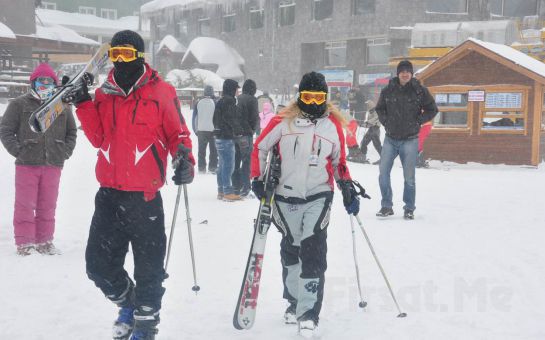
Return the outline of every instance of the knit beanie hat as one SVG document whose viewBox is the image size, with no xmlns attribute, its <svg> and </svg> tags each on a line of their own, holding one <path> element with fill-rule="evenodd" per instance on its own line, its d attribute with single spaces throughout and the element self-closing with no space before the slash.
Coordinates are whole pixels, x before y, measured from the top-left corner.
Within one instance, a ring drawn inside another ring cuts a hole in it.
<svg viewBox="0 0 545 340">
<path fill-rule="evenodd" d="M 299 85 L 299 92 L 305 91 L 309 91 L 322 92 L 328 93 L 328 87 L 325 78 L 323 74 L 312 71 L 312 72 L 304 74 L 302 78 Z"/>
<path fill-rule="evenodd" d="M 34 80 L 40 77 L 47 77 L 52 78 L 55 82 L 55 84 L 58 84 L 58 78 L 55 72 L 49 64 L 45 63 L 41 63 L 41 64 L 37 66 L 30 76 L 30 80 L 31 84 L 35 81 Z"/>
<path fill-rule="evenodd" d="M 117 32 L 113 35 L 111 42 L 111 47 L 117 46 L 128 45 L 132 45 L 137 51 L 141 52 L 145 52 L 145 46 L 143 38 L 137 33 L 133 31 L 129 30 L 125 30 Z"/>
<path fill-rule="evenodd" d="M 403 60 L 399 62 L 397 66 L 397 75 L 403 71 L 407 71 L 411 73 L 412 74 L 414 74 L 413 70 L 413 66 L 411 62 L 407 60 Z"/>
</svg>

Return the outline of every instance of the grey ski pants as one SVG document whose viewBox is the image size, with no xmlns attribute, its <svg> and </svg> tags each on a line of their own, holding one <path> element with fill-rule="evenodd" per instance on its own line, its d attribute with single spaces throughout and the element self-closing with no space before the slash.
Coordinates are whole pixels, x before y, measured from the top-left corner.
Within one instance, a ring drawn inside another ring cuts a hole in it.
<svg viewBox="0 0 545 340">
<path fill-rule="evenodd" d="M 296 204 L 276 201 L 276 208 L 273 213 L 274 224 L 279 228 L 283 235 L 280 252 L 283 269 L 283 278 L 284 290 L 283 297 L 293 304 L 297 304 L 296 315 L 298 319 L 311 319 L 318 320 L 323 298 L 324 282 L 324 274 L 327 268 L 326 256 L 327 252 L 327 228 L 329 221 L 333 193 L 332 192 L 308 202 Z"/>
</svg>

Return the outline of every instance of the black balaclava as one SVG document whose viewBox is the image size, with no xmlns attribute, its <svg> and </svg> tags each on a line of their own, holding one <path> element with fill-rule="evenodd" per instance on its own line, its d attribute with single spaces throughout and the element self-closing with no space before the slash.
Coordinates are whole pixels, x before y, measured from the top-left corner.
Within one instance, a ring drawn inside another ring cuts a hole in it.
<svg viewBox="0 0 545 340">
<path fill-rule="evenodd" d="M 313 72 L 307 73 L 303 76 L 299 85 L 299 92 L 306 91 L 323 92 L 328 93 L 328 87 L 323 74 L 312 71 Z M 299 108 L 303 111 L 303 115 L 313 121 L 316 119 L 321 117 L 326 112 L 327 106 L 327 101 L 319 105 L 314 103 L 310 104 L 303 103 L 298 95 L 297 104 Z"/>
<path fill-rule="evenodd" d="M 144 57 L 138 57 L 137 59 L 131 62 L 121 62 L 123 61 L 114 62 L 114 78 L 118 86 L 120 86 L 126 94 L 129 90 L 136 82 L 144 72 Z M 145 48 L 143 38 L 137 33 L 130 30 L 125 30 L 116 33 L 112 38 L 111 43 L 112 47 L 118 46 L 131 45 L 139 52 L 144 53 Z"/>
</svg>

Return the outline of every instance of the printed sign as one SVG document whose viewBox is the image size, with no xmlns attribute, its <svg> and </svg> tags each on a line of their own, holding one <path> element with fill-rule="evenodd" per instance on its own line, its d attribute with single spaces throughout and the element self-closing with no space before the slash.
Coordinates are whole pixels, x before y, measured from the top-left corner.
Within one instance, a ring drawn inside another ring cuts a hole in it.
<svg viewBox="0 0 545 340">
<path fill-rule="evenodd" d="M 368 85 L 372 84 L 378 79 L 390 78 L 392 74 L 388 73 L 374 73 L 372 74 L 359 74 L 358 77 L 358 84 L 361 85 Z"/>
<path fill-rule="evenodd" d="M 522 93 L 488 93 L 486 97 L 485 108 L 521 108 L 522 100 Z"/>
<path fill-rule="evenodd" d="M 485 91 L 483 90 L 474 90 L 472 91 L 468 91 L 468 102 L 481 102 L 485 101 Z"/>
<path fill-rule="evenodd" d="M 347 87 L 352 87 L 354 74 L 353 70 L 322 70 L 318 71 L 324 75 L 328 86 Z"/>
</svg>

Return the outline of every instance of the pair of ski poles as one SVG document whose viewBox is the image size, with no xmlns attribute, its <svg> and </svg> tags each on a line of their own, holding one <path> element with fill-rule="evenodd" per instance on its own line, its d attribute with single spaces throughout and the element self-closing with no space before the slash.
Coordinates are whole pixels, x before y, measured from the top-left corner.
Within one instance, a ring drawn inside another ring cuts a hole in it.
<svg viewBox="0 0 545 340">
<path fill-rule="evenodd" d="M 166 278 L 168 278 L 167 270 L 170 256 L 172 243 L 178 210 L 181 194 L 182 189 L 183 187 L 185 205 L 186 213 L 186 218 L 188 230 L 188 235 L 192 264 L 194 284 L 192 289 L 196 294 L 200 289 L 197 283 L 196 270 L 195 259 L 193 245 L 191 226 L 191 219 L 189 209 L 189 203 L 186 184 L 178 185 L 178 188 L 176 200 L 174 213 L 167 250 L 166 259 L 164 270 L 166 274 Z"/>
<path fill-rule="evenodd" d="M 360 308 L 364 308 L 368 303 L 363 300 L 360 280 L 359 269 L 357 258 L 356 246 L 355 231 L 353 220 L 354 216 L 363 234 L 373 256 L 378 266 L 388 288 L 395 305 L 398 311 L 397 317 L 402 318 L 407 316 L 406 312 L 401 312 L 399 305 L 391 287 L 390 283 L 380 262 L 375 252 L 370 240 L 360 219 L 358 215 L 350 215 L 351 232 L 352 236 L 353 252 L 356 274 L 357 283 L 360 300 L 359 304 L 358 304 Z M 365 198 L 371 198 L 365 194 L 365 189 L 357 182 L 353 183 L 361 190 L 355 192 Z"/>
</svg>

